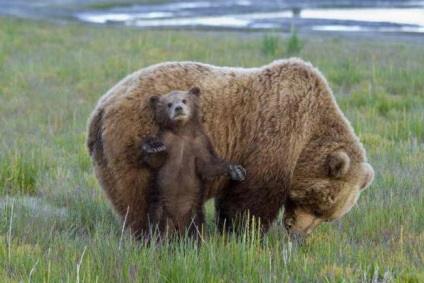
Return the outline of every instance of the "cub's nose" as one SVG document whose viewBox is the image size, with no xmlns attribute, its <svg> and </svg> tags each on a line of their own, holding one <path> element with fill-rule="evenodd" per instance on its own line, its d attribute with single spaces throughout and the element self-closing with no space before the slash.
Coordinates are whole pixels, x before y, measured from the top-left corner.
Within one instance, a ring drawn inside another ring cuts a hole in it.
<svg viewBox="0 0 424 283">
<path fill-rule="evenodd" d="M 182 106 L 176 106 L 175 109 L 176 112 L 181 112 L 183 110 Z"/>
</svg>

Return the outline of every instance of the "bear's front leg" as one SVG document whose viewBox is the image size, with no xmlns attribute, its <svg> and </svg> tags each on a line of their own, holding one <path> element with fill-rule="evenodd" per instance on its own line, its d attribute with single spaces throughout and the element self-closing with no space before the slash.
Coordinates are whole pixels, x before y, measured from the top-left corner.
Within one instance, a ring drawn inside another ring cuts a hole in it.
<svg viewBox="0 0 424 283">
<path fill-rule="evenodd" d="M 220 176 L 225 176 L 232 180 L 239 181 L 243 181 L 246 176 L 246 171 L 241 165 L 231 164 L 219 158 L 211 158 L 211 160 L 206 160 L 198 159 L 196 163 L 198 173 L 202 179 L 206 180 L 213 177 Z"/>
<path fill-rule="evenodd" d="M 262 232 L 266 232 L 277 217 L 280 210 L 286 201 L 286 196 L 287 192 L 290 187 L 290 171 L 280 170 L 278 177 L 267 179 L 263 172 L 261 167 L 254 165 L 254 166 L 247 164 L 249 173 L 243 182 L 228 182 L 225 186 L 215 198 L 216 214 L 220 231 L 230 231 L 243 232 L 246 227 L 253 227 L 247 225 L 250 221 L 250 224 L 258 224 L 260 219 L 260 228 Z M 265 163 L 259 162 L 259 164 L 267 164 Z"/>
<path fill-rule="evenodd" d="M 165 145 L 164 144 L 156 135 L 150 134 L 144 140 L 142 144 L 142 149 L 143 163 L 144 163 L 152 169 L 156 169 L 160 167 L 163 163 L 165 160 L 167 154 Z"/>
<path fill-rule="evenodd" d="M 161 152 L 166 150 L 166 148 L 162 141 L 156 135 L 150 134 L 144 139 L 142 147 L 143 152 L 150 154 L 155 153 Z"/>
</svg>

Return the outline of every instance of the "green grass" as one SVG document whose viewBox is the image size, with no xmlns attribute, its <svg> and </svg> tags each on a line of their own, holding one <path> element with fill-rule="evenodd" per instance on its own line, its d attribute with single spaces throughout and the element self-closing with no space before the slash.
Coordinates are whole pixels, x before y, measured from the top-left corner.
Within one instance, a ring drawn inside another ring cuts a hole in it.
<svg viewBox="0 0 424 283">
<path fill-rule="evenodd" d="M 268 32 L 264 33 L 262 37 L 261 47 L 261 51 L 264 55 L 271 56 L 281 56 L 294 57 L 299 55 L 301 51 L 305 44 L 305 42 L 299 38 L 295 27 L 291 27 L 291 33 L 290 37 L 283 41 L 286 44 L 282 44 L 281 35 L 278 31 Z"/>
<path fill-rule="evenodd" d="M 276 55 L 262 53 L 263 35 L 240 33 L 210 33 L 190 31 L 142 31 L 112 27 L 98 28 L 74 25 L 55 27 L 41 23 L 0 18 L 0 264 L 0 282 L 297 282 L 424 282 L 424 195 L 422 187 L 424 183 L 424 67 L 422 43 L 419 38 L 400 44 L 388 39 L 378 40 L 323 37 L 297 35 L 305 44 L 297 55 L 315 64 L 328 79 L 344 112 L 367 148 L 369 158 L 376 171 L 375 183 L 364 192 L 355 208 L 339 221 L 321 226 L 302 247 L 290 249 L 280 221 L 261 241 L 249 233 L 237 239 L 230 235 L 218 236 L 213 219 L 213 203 L 207 203 L 207 231 L 205 241 L 199 250 L 190 240 L 156 247 L 134 242 L 117 221 L 96 179 L 84 145 L 87 119 L 99 97 L 125 75 L 142 67 L 167 60 L 196 60 L 218 65 L 251 67 L 269 63 Z M 282 46 L 287 46 L 291 35 L 281 35 Z"/>
<path fill-rule="evenodd" d="M 290 56 L 294 56 L 299 54 L 302 49 L 304 45 L 304 43 L 303 41 L 299 39 L 295 26 L 292 26 L 291 29 L 291 35 L 287 42 L 287 49 L 286 53 Z"/>
<path fill-rule="evenodd" d="M 263 35 L 262 42 L 261 50 L 264 55 L 275 56 L 279 48 L 279 43 L 280 39 L 279 34 L 278 35 L 275 31 L 274 33 L 266 33 Z"/>
</svg>

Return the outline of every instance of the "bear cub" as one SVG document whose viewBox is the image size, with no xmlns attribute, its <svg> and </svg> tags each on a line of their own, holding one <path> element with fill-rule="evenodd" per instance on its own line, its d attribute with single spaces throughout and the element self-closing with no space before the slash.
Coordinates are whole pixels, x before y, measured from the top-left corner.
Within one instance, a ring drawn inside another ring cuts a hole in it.
<svg viewBox="0 0 424 283">
<path fill-rule="evenodd" d="M 151 226 L 158 229 L 160 237 L 168 235 L 183 235 L 187 230 L 189 235 L 196 236 L 201 231 L 204 218 L 203 208 L 204 200 L 203 184 L 209 178 L 217 176 L 227 176 L 230 180 L 243 181 L 246 176 L 246 171 L 242 166 L 229 163 L 219 158 L 201 124 L 199 101 L 200 90 L 196 86 L 188 91 L 174 91 L 162 96 L 152 96 L 150 102 L 154 112 L 154 117 L 159 129 L 157 135 L 150 134 L 144 140 L 142 146 L 143 163 L 149 167 L 154 172 L 150 194 L 150 202 L 149 215 Z"/>
</svg>

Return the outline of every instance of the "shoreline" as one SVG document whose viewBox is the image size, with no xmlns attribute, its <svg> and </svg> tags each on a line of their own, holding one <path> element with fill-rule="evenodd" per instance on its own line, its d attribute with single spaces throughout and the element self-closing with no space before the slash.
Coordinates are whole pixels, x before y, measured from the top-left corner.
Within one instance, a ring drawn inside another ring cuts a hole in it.
<svg viewBox="0 0 424 283">
<path fill-rule="evenodd" d="M 315 12 L 315 18 L 294 16 L 274 17 L 260 19 L 259 14 L 266 13 L 277 14 L 295 12 L 295 8 L 288 9 L 293 3 L 287 3 L 284 8 L 280 4 L 265 0 L 264 7 L 262 11 L 256 1 L 246 1 L 251 4 L 235 4 L 244 1 L 228 1 L 229 11 L 225 10 L 215 3 L 210 10 L 210 14 L 206 13 L 208 7 L 214 2 L 210 2 L 155 0 L 125 0 L 118 2 L 107 0 L 25 0 L 17 2 L 11 2 L 7 0 L 0 0 L 0 17 L 15 18 L 39 21 L 59 25 L 81 25 L 101 27 L 118 27 L 143 30 L 161 30 L 192 31 L 220 33 L 224 32 L 254 34 L 275 33 L 290 34 L 291 25 L 296 27 L 298 35 L 312 37 L 317 36 L 321 37 L 332 36 L 354 38 L 385 39 L 389 40 L 393 38 L 409 42 L 418 42 L 423 40 L 424 32 L 402 30 L 400 23 L 369 19 L 362 21 L 354 21 L 339 15 L 334 18 L 325 18 Z M 187 20 L 187 21 L 206 18 L 213 18 L 219 16 L 231 18 L 233 12 L 239 12 L 240 20 L 249 15 L 247 10 L 259 20 L 258 25 L 237 25 L 233 26 L 223 23 L 207 25 L 193 23 L 186 25 L 173 25 L 171 21 Z M 85 14 L 90 15 L 103 14 L 127 16 L 128 20 L 118 19 L 99 23 L 82 20 L 78 15 Z M 307 2 L 300 1 L 297 5 L 300 11 L 316 8 L 326 11 L 342 8 L 335 3 L 324 8 L 323 3 Z M 347 9 L 367 8 L 371 2 L 351 2 L 358 6 L 346 6 Z M 407 1 L 394 1 L 391 6 L 383 6 L 379 8 L 399 8 L 402 3 L 406 6 Z M 165 18 L 161 16 L 144 18 L 140 15 L 160 14 L 167 9 L 170 9 Z M 424 6 L 424 1 L 414 4 L 418 7 Z M 331 26 L 342 28 L 333 30 L 324 28 Z M 178 6 L 188 4 L 195 6 L 182 8 Z M 153 25 L 149 20 L 158 21 L 158 25 Z M 142 22 L 146 22 L 145 26 L 139 26 L 140 18 Z M 394 29 L 390 30 L 390 26 L 397 26 L 399 30 Z M 166 6 L 176 6 L 173 8 L 163 8 Z M 270 10 L 271 6 L 278 10 Z M 377 15 L 380 10 L 376 10 Z M 166 22 L 161 22 L 162 18 Z M 378 4 L 374 8 L 378 8 Z"/>
<path fill-rule="evenodd" d="M 168 27 L 146 28 L 142 28 L 134 26 L 128 26 L 112 24 L 96 24 L 86 23 L 74 20 L 64 20 L 58 21 L 51 19 L 49 20 L 41 17 L 35 18 L 26 18 L 11 16 L 0 15 L 0 18 L 28 22 L 36 22 L 42 24 L 61 26 L 74 26 L 97 28 L 102 29 L 106 28 L 137 30 L 141 32 L 164 31 L 169 31 L 205 34 L 213 35 L 238 34 L 244 37 L 257 37 L 266 34 L 276 34 L 287 40 L 291 35 L 290 31 L 283 29 L 271 29 L 271 30 L 219 28 L 172 28 Z M 304 29 L 297 31 L 297 35 L 301 40 L 314 39 L 312 40 L 327 39 L 331 40 L 334 39 L 354 40 L 363 41 L 369 43 L 382 41 L 395 44 L 415 44 L 419 45 L 424 44 L 424 33 L 404 32 L 388 32 L 366 31 L 331 31 L 309 30 Z"/>
</svg>

